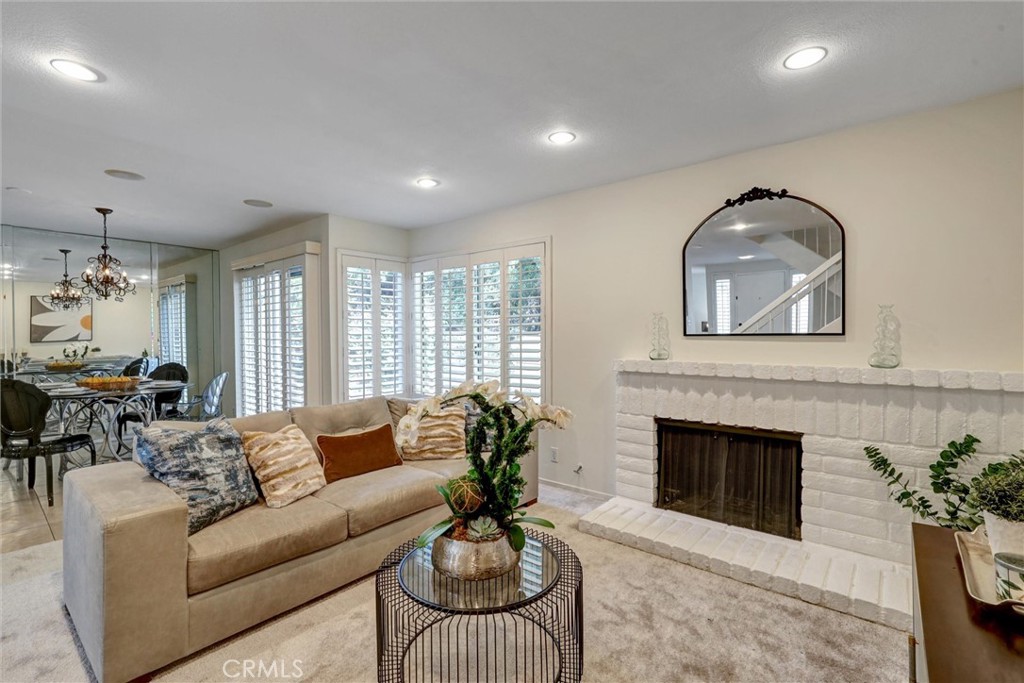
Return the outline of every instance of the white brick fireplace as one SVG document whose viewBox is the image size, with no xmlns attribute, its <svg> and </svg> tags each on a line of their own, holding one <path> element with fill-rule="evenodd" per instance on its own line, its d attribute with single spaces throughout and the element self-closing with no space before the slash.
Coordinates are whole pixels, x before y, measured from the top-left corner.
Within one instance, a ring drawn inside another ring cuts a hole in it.
<svg viewBox="0 0 1024 683">
<path fill-rule="evenodd" d="M 616 365 L 616 497 L 582 518 L 580 529 L 751 583 L 909 631 L 910 621 L 911 514 L 888 499 L 886 485 L 870 467 L 862 448 L 875 444 L 921 489 L 930 492 L 927 469 L 945 444 L 970 432 L 981 440 L 974 469 L 1024 447 L 1024 375 L 1016 373 L 730 364 L 617 360 Z M 803 454 L 802 541 L 794 541 L 654 508 L 657 485 L 656 417 L 802 433 Z"/>
</svg>

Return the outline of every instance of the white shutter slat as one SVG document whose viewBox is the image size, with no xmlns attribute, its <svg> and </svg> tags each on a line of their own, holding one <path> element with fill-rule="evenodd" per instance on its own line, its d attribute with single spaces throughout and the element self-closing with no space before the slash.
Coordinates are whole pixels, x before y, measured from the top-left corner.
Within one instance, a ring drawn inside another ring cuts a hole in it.
<svg viewBox="0 0 1024 683">
<path fill-rule="evenodd" d="M 508 281 L 506 290 L 508 307 L 506 335 L 507 345 L 506 368 L 507 378 L 506 383 L 510 391 L 520 391 L 524 394 L 538 400 L 542 398 L 543 319 L 542 260 L 538 255 L 509 259 L 506 270 Z"/>
<path fill-rule="evenodd" d="M 472 296 L 473 306 L 473 365 L 474 381 L 481 382 L 502 378 L 502 270 L 500 261 L 473 264 Z"/>
<path fill-rule="evenodd" d="M 413 274 L 413 343 L 412 347 L 413 365 L 413 392 L 419 395 L 430 395 L 437 392 L 437 344 L 436 323 L 437 317 L 436 274 L 435 270 L 421 270 Z"/>
<path fill-rule="evenodd" d="M 345 280 L 346 358 L 347 398 L 352 399 L 364 398 L 373 395 L 373 290 L 372 267 L 348 266 L 345 269 Z"/>
<path fill-rule="evenodd" d="M 380 338 L 379 343 L 380 393 L 384 395 L 396 395 L 404 393 L 405 378 L 404 367 L 404 275 L 402 271 L 381 269 L 378 274 L 380 310 Z"/>
<path fill-rule="evenodd" d="M 467 284 L 466 280 L 467 270 L 465 266 L 442 269 L 441 275 L 440 325 L 441 329 L 440 391 L 445 391 L 464 382 L 467 377 Z"/>
</svg>

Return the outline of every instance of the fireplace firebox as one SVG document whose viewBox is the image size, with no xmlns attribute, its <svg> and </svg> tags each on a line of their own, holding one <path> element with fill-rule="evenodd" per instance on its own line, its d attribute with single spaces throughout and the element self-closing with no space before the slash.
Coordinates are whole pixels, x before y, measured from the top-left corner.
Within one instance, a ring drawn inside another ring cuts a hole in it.
<svg viewBox="0 0 1024 683">
<path fill-rule="evenodd" d="M 802 434 L 796 433 L 724 426 L 655 417 L 657 429 L 658 467 L 658 486 L 656 506 L 740 527 L 794 539 L 800 539 Z"/>
</svg>

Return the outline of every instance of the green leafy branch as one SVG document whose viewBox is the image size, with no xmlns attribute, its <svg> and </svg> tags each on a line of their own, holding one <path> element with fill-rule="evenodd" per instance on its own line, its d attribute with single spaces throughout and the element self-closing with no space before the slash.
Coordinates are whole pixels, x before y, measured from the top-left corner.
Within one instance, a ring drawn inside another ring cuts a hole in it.
<svg viewBox="0 0 1024 683">
<path fill-rule="evenodd" d="M 981 523 L 980 513 L 971 495 L 972 490 L 979 479 L 1001 470 L 1005 463 L 995 463 L 988 466 L 980 473 L 965 483 L 958 466 L 974 457 L 979 439 L 968 433 L 961 442 L 951 441 L 939 455 L 939 459 L 929 467 L 932 491 L 942 496 L 945 514 L 940 514 L 920 491 L 909 486 L 909 479 L 901 472 L 874 446 L 866 446 L 864 450 L 872 468 L 886 480 L 890 498 L 924 519 L 931 519 L 941 526 L 960 530 L 971 531 Z"/>
</svg>

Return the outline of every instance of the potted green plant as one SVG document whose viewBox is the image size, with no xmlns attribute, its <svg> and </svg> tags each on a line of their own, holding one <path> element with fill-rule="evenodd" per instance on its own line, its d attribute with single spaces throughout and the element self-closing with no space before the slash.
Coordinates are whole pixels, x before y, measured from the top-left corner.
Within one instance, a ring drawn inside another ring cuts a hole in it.
<svg viewBox="0 0 1024 683">
<path fill-rule="evenodd" d="M 521 524 L 530 523 L 553 528 L 553 524 L 547 520 L 527 515 L 520 502 L 525 481 L 521 475 L 520 459 L 533 449 L 532 435 L 535 429 L 547 427 L 565 428 L 573 418 L 571 412 L 560 407 L 537 403 L 519 392 L 512 401 L 496 380 L 479 384 L 465 383 L 440 396 L 421 400 L 399 423 L 397 440 L 400 445 L 417 443 L 420 419 L 455 403 L 472 403 L 480 409 L 480 415 L 467 434 L 466 445 L 469 468 L 466 475 L 452 479 L 438 489 L 452 513 L 449 517 L 423 532 L 416 541 L 421 548 L 432 543 L 432 560 L 436 568 L 447 575 L 470 580 L 490 578 L 514 569 L 526 539 Z"/>
<path fill-rule="evenodd" d="M 1021 455 L 1011 456 L 1011 460 L 1004 463 L 993 471 L 987 471 L 978 477 L 973 486 L 971 503 L 981 511 L 986 531 L 993 554 L 1002 553 L 1011 553 L 1017 555 L 1024 555 L 1024 450 Z"/>
</svg>

